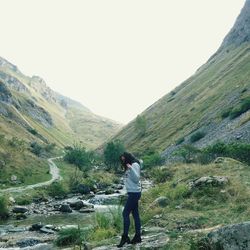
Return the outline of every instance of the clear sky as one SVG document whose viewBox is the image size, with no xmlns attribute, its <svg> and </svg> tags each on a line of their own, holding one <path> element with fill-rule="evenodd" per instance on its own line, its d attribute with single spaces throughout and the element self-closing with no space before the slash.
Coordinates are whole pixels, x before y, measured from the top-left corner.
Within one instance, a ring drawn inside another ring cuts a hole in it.
<svg viewBox="0 0 250 250">
<path fill-rule="evenodd" d="M 0 0 L 1 13 L 0 18 L 1 37 L 0 42 L 0 55 L 19 67 L 22 72 L 30 76 L 38 75 L 44 79 L 51 88 L 65 95 L 77 100 L 97 114 L 107 117 L 125 124 L 134 118 L 140 113 L 191 75 L 216 51 L 225 36 L 233 25 L 244 4 L 244 0 L 121 0 Z"/>
</svg>

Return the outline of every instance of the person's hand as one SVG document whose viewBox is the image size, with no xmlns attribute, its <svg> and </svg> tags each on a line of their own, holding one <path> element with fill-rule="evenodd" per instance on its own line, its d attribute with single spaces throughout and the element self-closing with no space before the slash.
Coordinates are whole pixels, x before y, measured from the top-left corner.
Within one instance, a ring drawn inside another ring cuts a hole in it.
<svg viewBox="0 0 250 250">
<path fill-rule="evenodd" d="M 131 166 L 128 162 L 126 165 L 129 170 L 132 166 L 132 164 Z"/>
</svg>

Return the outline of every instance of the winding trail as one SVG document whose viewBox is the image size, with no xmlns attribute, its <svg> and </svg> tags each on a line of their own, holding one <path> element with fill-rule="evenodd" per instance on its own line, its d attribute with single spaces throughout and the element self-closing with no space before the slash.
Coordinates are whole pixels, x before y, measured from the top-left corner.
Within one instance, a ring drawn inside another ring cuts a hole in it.
<svg viewBox="0 0 250 250">
<path fill-rule="evenodd" d="M 25 186 L 17 187 L 13 187 L 5 189 L 1 189 L 0 192 L 22 192 L 31 189 L 44 186 L 47 186 L 54 182 L 56 180 L 62 180 L 62 175 L 61 177 L 60 172 L 58 168 L 54 162 L 53 161 L 53 160 L 60 159 L 64 156 L 58 156 L 60 157 L 56 157 L 50 158 L 49 157 L 48 162 L 50 169 L 50 173 L 52 176 L 51 180 L 48 181 L 35 184 L 33 184 Z"/>
</svg>

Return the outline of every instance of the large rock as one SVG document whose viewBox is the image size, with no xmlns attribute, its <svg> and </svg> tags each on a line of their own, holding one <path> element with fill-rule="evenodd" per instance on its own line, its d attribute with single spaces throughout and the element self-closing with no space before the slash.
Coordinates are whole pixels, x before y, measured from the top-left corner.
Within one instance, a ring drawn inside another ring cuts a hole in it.
<svg viewBox="0 0 250 250">
<path fill-rule="evenodd" d="M 199 249 L 209 250 L 212 249 L 235 250 L 249 250 L 250 248 L 250 221 L 246 222 L 227 226 L 223 227 L 208 234 L 207 237 L 200 241 L 198 244 L 200 248 Z"/>
<path fill-rule="evenodd" d="M 70 213 L 72 212 L 72 210 L 69 204 L 63 204 L 60 206 L 60 210 L 61 212 Z"/>
<path fill-rule="evenodd" d="M 77 188 L 77 191 L 82 194 L 89 194 L 90 192 L 91 191 L 89 186 L 83 184 L 79 184 Z"/>
<path fill-rule="evenodd" d="M 75 200 L 77 201 L 73 201 L 69 202 L 70 207 L 74 209 L 75 210 L 80 210 L 82 208 L 92 208 L 95 206 L 91 204 L 82 200 Z"/>
<path fill-rule="evenodd" d="M 205 177 L 201 177 L 189 182 L 188 184 L 191 189 L 194 188 L 204 186 L 221 186 L 227 184 L 229 181 L 228 177 L 224 176 L 203 176 Z"/>
<path fill-rule="evenodd" d="M 28 208 L 20 206 L 17 206 L 13 207 L 13 208 L 12 212 L 15 213 L 22 214 L 20 213 L 25 213 L 29 211 Z"/>
<path fill-rule="evenodd" d="M 169 199 L 167 197 L 163 196 L 159 197 L 153 202 L 153 205 L 156 205 L 162 207 L 167 207 L 165 206 L 169 205 Z"/>
</svg>

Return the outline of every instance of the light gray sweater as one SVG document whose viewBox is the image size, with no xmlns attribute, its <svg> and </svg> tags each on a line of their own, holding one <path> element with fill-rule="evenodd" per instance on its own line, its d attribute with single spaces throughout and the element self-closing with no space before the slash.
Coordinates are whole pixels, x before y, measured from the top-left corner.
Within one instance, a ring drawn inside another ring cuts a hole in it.
<svg viewBox="0 0 250 250">
<path fill-rule="evenodd" d="M 132 167 L 125 171 L 124 181 L 127 192 L 141 192 L 140 172 L 140 165 L 136 162 L 132 164 Z"/>
</svg>

